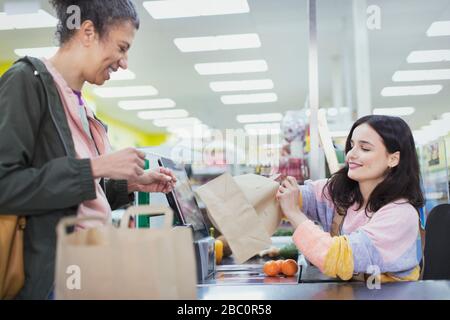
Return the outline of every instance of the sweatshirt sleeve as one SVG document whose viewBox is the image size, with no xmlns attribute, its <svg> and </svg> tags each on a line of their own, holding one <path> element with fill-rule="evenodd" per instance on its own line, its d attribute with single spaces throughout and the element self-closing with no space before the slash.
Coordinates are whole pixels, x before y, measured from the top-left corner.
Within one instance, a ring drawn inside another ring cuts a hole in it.
<svg viewBox="0 0 450 320">
<path fill-rule="evenodd" d="M 372 267 L 377 267 L 383 273 L 397 274 L 398 279 L 408 279 L 411 273 L 415 273 L 421 257 L 417 250 L 418 242 L 418 217 L 413 206 L 406 204 L 400 205 L 388 204 L 375 213 L 370 222 L 347 235 L 332 238 L 329 233 L 322 230 L 310 221 L 306 221 L 299 225 L 293 236 L 294 242 L 307 259 L 316 266 L 325 274 L 332 277 L 338 277 L 344 280 L 350 279 L 354 273 L 366 273 Z"/>
<path fill-rule="evenodd" d="M 131 202 L 131 197 L 128 191 L 128 184 L 127 180 L 111 180 L 106 181 L 106 196 L 110 205 L 112 210 L 115 210 Z"/>
<path fill-rule="evenodd" d="M 315 181 L 307 180 L 304 185 L 299 186 L 300 191 L 299 200 L 299 206 L 301 211 L 310 219 L 317 222 L 321 225 L 324 230 L 329 231 L 331 227 L 333 214 L 334 214 L 334 206 L 332 202 L 327 198 L 327 192 L 324 188 L 326 184 L 327 180 L 325 179 Z"/>
<path fill-rule="evenodd" d="M 96 197 L 94 181 L 91 170 L 90 160 L 65 157 L 53 159 L 40 168 L 31 167 L 36 142 L 36 138 L 44 107 L 38 93 L 40 83 L 32 77 L 24 67 L 16 65 L 0 78 L 0 210 L 0 214 L 22 214 L 26 215 L 43 213 L 53 210 L 66 208 L 77 205 L 86 200 L 90 200 Z"/>
</svg>

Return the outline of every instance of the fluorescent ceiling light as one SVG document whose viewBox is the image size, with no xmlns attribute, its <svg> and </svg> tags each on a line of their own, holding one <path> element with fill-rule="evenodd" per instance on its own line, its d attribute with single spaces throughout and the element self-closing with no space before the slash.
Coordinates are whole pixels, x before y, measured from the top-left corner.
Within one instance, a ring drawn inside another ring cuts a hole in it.
<svg viewBox="0 0 450 320">
<path fill-rule="evenodd" d="M 424 50 L 420 51 L 413 51 L 408 55 L 407 60 L 408 63 L 422 63 L 437 62 L 441 62 L 450 61 L 450 50 Z"/>
<path fill-rule="evenodd" d="M 260 130 L 278 130 L 281 128 L 279 122 L 274 122 L 276 123 L 268 123 L 252 124 L 248 124 L 244 126 L 244 129 L 247 131 Z"/>
<path fill-rule="evenodd" d="M 26 56 L 37 57 L 42 57 L 48 59 L 55 55 L 59 47 L 39 47 L 35 48 L 25 48 L 15 49 L 14 52 L 17 56 L 22 57 Z"/>
<path fill-rule="evenodd" d="M 415 112 L 415 108 L 413 107 L 399 107 L 395 108 L 376 108 L 373 110 L 373 114 L 375 115 L 379 115 L 398 116 L 405 116 L 413 114 Z"/>
<path fill-rule="evenodd" d="M 333 107 L 327 109 L 323 109 L 324 110 L 323 112 L 327 111 L 326 112 L 328 116 L 333 117 L 337 116 L 340 114 L 342 114 L 349 113 L 350 109 L 346 107 L 337 108 Z M 309 111 L 309 113 L 306 114 L 309 116 L 310 114 L 310 110 L 308 108 L 307 112 Z M 319 109 L 319 111 L 322 110 L 322 109 Z"/>
<path fill-rule="evenodd" d="M 195 64 L 195 68 L 197 72 L 201 75 L 229 74 L 240 73 L 263 72 L 268 70 L 267 64 L 265 60 L 246 60 L 242 61 L 223 62 L 215 63 L 205 63 Z"/>
<path fill-rule="evenodd" d="M 143 2 L 144 7 L 154 19 L 162 19 L 179 18 L 192 17 L 218 15 L 248 13 L 250 11 L 247 0 L 172 0 L 170 1 L 147 1 Z"/>
<path fill-rule="evenodd" d="M 4 12 L 0 12 L 0 30 L 26 29 L 40 28 L 57 27 L 58 20 L 46 11 L 42 10 L 39 10 L 35 13 L 17 14 L 9 15 Z"/>
<path fill-rule="evenodd" d="M 338 114 L 339 113 L 337 108 L 331 107 L 333 108 L 329 108 L 325 111 L 327 111 L 327 115 L 331 117 L 337 116 Z"/>
<path fill-rule="evenodd" d="M 175 109 L 173 110 L 168 110 L 148 111 L 144 111 L 138 112 L 138 117 L 144 120 L 164 119 L 173 118 L 182 118 L 187 117 L 190 115 L 189 114 L 186 110 L 182 109 Z"/>
<path fill-rule="evenodd" d="M 436 139 L 443 136 L 447 135 L 449 131 L 449 127 L 448 126 L 447 121 L 441 119 L 439 120 L 434 120 L 430 122 L 430 124 L 422 127 L 421 130 L 417 130 L 413 132 L 414 137 L 417 142 L 421 143 L 425 143 Z"/>
<path fill-rule="evenodd" d="M 176 125 L 172 125 L 166 126 L 166 130 L 170 131 L 185 130 L 210 130 L 210 128 L 206 125 L 200 122 L 201 121 L 196 122 L 190 121 L 192 122 L 184 122 L 186 123 L 178 122 L 178 123 L 175 121 Z M 177 120 L 179 119 L 167 119 L 168 121 L 171 120 Z M 183 118 L 183 120 L 186 119 L 191 119 L 189 118 Z"/>
<path fill-rule="evenodd" d="M 237 91 L 241 91 L 260 90 L 273 89 L 274 85 L 273 81 L 270 79 L 263 79 L 259 80 L 254 80 L 232 81 L 219 81 L 210 83 L 210 88 L 215 92 Z"/>
<path fill-rule="evenodd" d="M 212 132 L 211 131 L 206 125 L 205 128 L 195 126 L 197 127 L 189 128 L 169 127 L 165 129 L 170 133 L 173 134 L 183 139 L 189 138 L 189 139 L 193 138 L 198 139 L 208 138 L 211 137 Z M 200 140 L 197 145 L 202 145 L 202 141 Z M 195 141 L 194 143 L 194 147 L 196 145 Z"/>
<path fill-rule="evenodd" d="M 110 74 L 110 80 L 116 81 L 117 80 L 134 80 L 136 77 L 134 73 L 128 69 L 120 69 L 116 72 L 114 72 Z"/>
<path fill-rule="evenodd" d="M 381 94 L 383 96 L 402 96 L 417 95 L 421 95 L 436 94 L 442 90 L 443 86 L 441 85 L 420 85 L 416 86 L 406 86 L 390 87 L 386 87 L 382 89 Z"/>
<path fill-rule="evenodd" d="M 284 116 L 280 113 L 267 113 L 263 114 L 246 114 L 238 115 L 236 118 L 239 123 L 246 123 L 265 122 L 270 122 L 281 121 L 283 117 Z"/>
<path fill-rule="evenodd" d="M 200 136 L 207 135 L 209 135 L 211 132 L 210 128 L 207 125 L 199 123 L 200 124 L 193 124 L 180 126 L 178 125 L 172 126 L 168 126 L 167 125 L 166 130 L 171 133 L 175 133 L 179 134 L 188 133 L 190 134 L 195 133 Z"/>
<path fill-rule="evenodd" d="M 435 119 L 430 121 L 430 125 L 434 127 L 441 127 L 446 129 L 450 129 L 447 122 L 443 119 Z"/>
<path fill-rule="evenodd" d="M 146 96 L 150 96 L 157 95 L 159 91 L 152 86 L 122 86 L 118 87 L 107 87 L 95 88 L 94 93 L 100 97 L 105 98 L 133 97 Z"/>
<path fill-rule="evenodd" d="M 250 124 L 246 124 L 244 127 L 245 131 L 250 134 L 279 134 L 281 131 L 281 127 L 279 122 L 274 122 L 276 123 L 259 123 L 255 124 L 255 123 Z"/>
<path fill-rule="evenodd" d="M 161 127 L 180 126 L 180 127 L 196 125 L 201 124 L 201 122 L 198 118 L 192 117 L 188 118 L 184 118 L 170 119 L 158 119 L 153 121 L 153 124 L 158 127 Z"/>
<path fill-rule="evenodd" d="M 450 69 L 433 69 L 429 70 L 414 70 L 396 71 L 391 79 L 395 82 L 408 81 L 421 81 L 442 80 L 446 80 L 450 79 Z"/>
<path fill-rule="evenodd" d="M 438 36 L 449 36 L 450 34 L 450 21 L 435 21 L 437 22 L 433 22 L 427 31 L 427 36 L 431 37 Z"/>
<path fill-rule="evenodd" d="M 268 103 L 277 101 L 278 99 L 277 95 L 274 93 L 259 93 L 257 94 L 234 95 L 230 95 L 222 96 L 221 99 L 222 103 L 227 105 L 230 104 L 240 104 L 263 103 Z"/>
<path fill-rule="evenodd" d="M 225 50 L 240 49 L 257 48 L 261 46 L 261 43 L 258 34 L 252 33 L 254 34 L 239 34 L 231 35 L 213 36 L 203 37 L 181 38 L 177 38 L 173 40 L 175 44 L 181 52 L 193 52 L 212 51 Z"/>
<path fill-rule="evenodd" d="M 271 135 L 269 136 L 280 135 L 281 133 L 281 129 L 269 129 L 271 130 L 265 129 L 262 129 L 258 130 L 251 130 L 247 131 L 247 134 L 250 135 L 254 136 L 255 135 L 264 136 Z"/>
<path fill-rule="evenodd" d="M 330 134 L 331 137 L 347 137 L 349 133 L 349 131 L 344 130 L 342 131 L 331 131 Z"/>
<path fill-rule="evenodd" d="M 149 100 L 138 100 L 120 101 L 118 104 L 121 109 L 128 110 L 134 110 L 155 109 L 163 109 L 172 108 L 176 106 L 176 104 L 173 100 L 169 99 L 153 99 Z"/>
</svg>

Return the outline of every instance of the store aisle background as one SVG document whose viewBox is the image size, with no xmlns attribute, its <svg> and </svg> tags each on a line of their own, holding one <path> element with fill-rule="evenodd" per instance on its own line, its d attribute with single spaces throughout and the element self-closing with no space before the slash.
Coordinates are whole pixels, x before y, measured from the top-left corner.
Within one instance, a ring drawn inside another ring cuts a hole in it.
<svg viewBox="0 0 450 320">
<path fill-rule="evenodd" d="M 284 143 L 280 123 L 287 110 L 306 110 L 308 95 L 308 0 L 235 0 L 221 2 L 239 13 L 210 15 L 205 9 L 192 10 L 190 17 L 164 18 L 154 7 L 159 1 L 135 1 L 141 18 L 141 26 L 129 55 L 129 71 L 118 73 L 106 86 L 116 95 L 127 86 L 146 86 L 144 92 L 124 93 L 124 97 L 108 97 L 111 93 L 89 85 L 85 89 L 85 96 L 100 118 L 109 123 L 111 143 L 117 149 L 127 146 L 155 147 L 154 151 L 170 156 L 175 148 L 190 149 L 195 145 L 200 147 L 188 154 L 187 161 L 208 144 L 218 158 L 227 152 L 227 145 L 214 140 L 214 130 L 219 130 L 224 136 L 227 129 L 241 129 L 251 135 L 258 133 L 259 128 L 269 128 L 272 138 L 264 143 L 258 142 L 256 148 L 272 154 L 279 154 Z M 429 207 L 448 201 L 448 161 L 450 152 L 449 122 L 450 118 L 450 4 L 447 0 L 341 0 L 337 1 L 317 1 L 319 88 L 319 106 L 324 110 L 336 147 L 340 148 L 353 121 L 360 115 L 370 113 L 401 115 L 414 131 L 420 157 Z M 56 50 L 54 13 L 46 0 L 24 1 L 0 0 L 0 75 L 21 55 L 48 55 Z M 227 170 L 233 173 L 260 172 L 264 161 L 255 161 L 245 166 L 225 166 L 214 158 L 208 163 L 201 163 L 193 170 L 199 184 Z M 233 72 L 229 65 L 221 70 L 225 74 L 217 74 L 220 68 L 208 69 L 207 63 L 253 61 L 248 67 L 257 68 L 251 72 L 241 62 Z M 12 17 L 5 14 L 32 13 L 39 9 L 44 10 L 34 21 L 30 16 Z M 409 93 L 396 92 L 399 87 L 412 87 Z M 247 85 L 255 87 L 244 90 Z"/>
</svg>

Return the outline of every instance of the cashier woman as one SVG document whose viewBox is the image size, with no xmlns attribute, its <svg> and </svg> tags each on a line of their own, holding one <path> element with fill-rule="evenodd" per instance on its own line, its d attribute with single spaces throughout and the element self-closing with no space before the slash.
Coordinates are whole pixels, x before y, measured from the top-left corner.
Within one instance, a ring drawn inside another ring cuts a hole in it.
<svg viewBox="0 0 450 320">
<path fill-rule="evenodd" d="M 346 165 L 328 180 L 308 181 L 302 186 L 298 187 L 296 179 L 290 177 L 286 178 L 279 187 L 277 196 L 285 216 L 289 219 L 295 229 L 293 237 L 294 243 L 309 261 L 330 277 L 338 277 L 344 280 L 355 278 L 362 280 L 369 275 L 380 274 L 380 282 L 407 281 L 419 280 L 420 274 L 420 262 L 422 257 L 418 209 L 425 203 L 420 187 L 419 166 L 413 138 L 410 128 L 401 118 L 374 115 L 361 118 L 352 126 L 346 142 Z M 319 222 L 319 227 L 313 221 Z"/>
<path fill-rule="evenodd" d="M 110 79 L 111 73 L 127 68 L 128 53 L 140 24 L 135 6 L 130 0 L 94 1 L 52 0 L 60 22 L 56 31 L 61 45 L 56 55 L 49 59 L 24 58 L 18 61 L 1 77 L 0 86 L 0 214 L 15 214 L 27 217 L 24 240 L 25 285 L 17 298 L 36 299 L 46 299 L 52 291 L 54 271 L 56 237 L 55 229 L 58 222 L 63 216 L 100 217 L 106 221 L 110 219 L 111 211 L 130 202 L 133 191 L 154 192 L 170 192 L 176 180 L 171 171 L 164 169 L 144 171 L 144 153 L 132 148 L 111 152 L 105 125 L 98 120 L 86 104 L 81 92 L 86 82 L 100 86 Z M 73 29 L 67 21 L 74 12 L 66 9 L 72 5 L 79 5 L 82 25 Z M 102 222 L 88 222 L 77 227 L 88 228 Z"/>
</svg>

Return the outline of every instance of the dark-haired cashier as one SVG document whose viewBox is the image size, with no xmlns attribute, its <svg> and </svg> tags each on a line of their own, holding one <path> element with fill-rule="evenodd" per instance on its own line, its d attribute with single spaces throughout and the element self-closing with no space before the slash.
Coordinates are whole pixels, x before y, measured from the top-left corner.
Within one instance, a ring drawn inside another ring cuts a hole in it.
<svg viewBox="0 0 450 320">
<path fill-rule="evenodd" d="M 328 276 L 349 280 L 356 274 L 365 275 L 378 274 L 381 282 L 418 280 L 420 275 L 421 247 L 418 209 L 423 206 L 423 196 L 420 188 L 419 167 L 413 137 L 407 124 L 401 118 L 382 116 L 368 116 L 360 119 L 353 125 L 346 142 L 346 165 L 328 180 L 308 181 L 302 186 L 298 187 L 297 182 L 291 176 L 284 180 L 280 186 L 277 195 L 284 213 L 295 228 L 293 238 L 294 242 L 307 259 Z M 330 233 L 337 214 L 343 215 L 343 223 L 338 225 L 337 232 Z M 313 221 L 317 221 L 321 226 L 316 225 Z M 354 277 L 360 279 L 365 277 Z"/>
<path fill-rule="evenodd" d="M 129 50 L 139 25 L 139 21 L 134 4 L 128 0 L 105 1 L 101 0 L 79 1 L 62 1 L 52 0 L 60 22 L 58 28 L 60 47 L 56 55 L 49 59 L 26 58 L 17 61 L 0 79 L 0 214 L 15 214 L 27 217 L 24 239 L 25 285 L 17 298 L 34 299 L 47 299 L 53 289 L 56 237 L 56 225 L 62 217 L 74 215 L 81 217 L 101 217 L 106 221 L 110 219 L 111 211 L 131 202 L 131 196 L 134 191 L 153 192 L 167 192 L 171 190 L 176 180 L 172 172 L 165 169 L 144 171 L 145 154 L 133 148 L 111 152 L 105 128 L 85 103 L 81 91 L 86 82 L 102 86 L 119 67 L 126 69 Z M 72 4 L 79 5 L 81 14 L 81 28 L 69 29 L 66 22 L 69 17 L 67 7 Z M 81 223 L 80 228 L 89 228 L 99 221 Z"/>
</svg>

